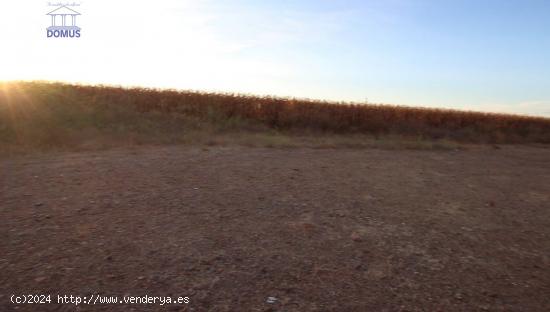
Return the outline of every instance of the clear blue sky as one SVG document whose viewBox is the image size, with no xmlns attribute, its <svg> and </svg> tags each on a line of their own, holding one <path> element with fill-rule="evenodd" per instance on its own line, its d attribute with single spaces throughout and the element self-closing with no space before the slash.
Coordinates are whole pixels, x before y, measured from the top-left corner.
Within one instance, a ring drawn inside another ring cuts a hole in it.
<svg viewBox="0 0 550 312">
<path fill-rule="evenodd" d="M 15 49 L 2 51 L 0 79 L 49 79 L 220 91 L 268 94 L 336 100 L 359 101 L 419 106 L 441 107 L 550 116 L 550 1 L 526 0 L 453 0 L 365 0 L 361 1 L 313 0 L 283 0 L 273 1 L 235 0 L 81 1 L 79 23 L 82 28 L 82 37 L 77 39 L 46 39 L 45 29 L 49 24 L 47 2 L 36 0 L 6 2 L 11 12 L 22 12 L 20 16 L 8 16 L 0 21 L 2 39 Z M 20 24 L 19 28 L 10 27 L 14 22 Z"/>
<path fill-rule="evenodd" d="M 263 4 L 260 10 L 280 12 L 282 16 L 299 19 L 304 14 L 320 30 L 316 37 L 276 47 L 269 47 L 259 53 L 286 55 L 290 58 L 303 58 L 304 74 L 312 73 L 328 91 L 335 85 L 346 95 L 356 99 L 367 96 L 370 101 L 489 110 L 503 110 L 550 115 L 550 1 L 471 1 L 467 0 L 451 1 L 406 0 L 380 1 L 317 1 L 284 1 Z M 239 5 L 254 7 L 256 1 L 242 1 Z"/>
</svg>

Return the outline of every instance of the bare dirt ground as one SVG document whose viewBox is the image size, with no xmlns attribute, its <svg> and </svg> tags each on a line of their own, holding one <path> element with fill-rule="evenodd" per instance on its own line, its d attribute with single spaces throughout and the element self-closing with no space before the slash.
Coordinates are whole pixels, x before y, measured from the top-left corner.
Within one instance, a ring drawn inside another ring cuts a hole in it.
<svg viewBox="0 0 550 312">
<path fill-rule="evenodd" d="M 281 149 L 230 147 L 197 148 L 161 147 L 78 153 L 58 153 L 0 159 L 0 311 L 415 311 L 550 311 L 550 149 L 506 146 L 501 149 L 477 148 L 461 151 L 422 151 L 362 149 Z M 150 305 L 15 305 L 9 302 L 11 294 L 35 294 L 189 296 L 190 304 L 166 306 Z"/>
</svg>

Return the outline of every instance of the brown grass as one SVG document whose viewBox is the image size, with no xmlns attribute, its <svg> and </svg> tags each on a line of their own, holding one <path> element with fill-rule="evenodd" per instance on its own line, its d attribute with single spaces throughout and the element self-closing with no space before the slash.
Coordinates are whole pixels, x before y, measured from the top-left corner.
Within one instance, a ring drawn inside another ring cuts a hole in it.
<svg viewBox="0 0 550 312">
<path fill-rule="evenodd" d="M 0 84 L 0 146 L 53 147 L 91 144 L 95 141 L 116 145 L 126 142 L 133 144 L 147 144 L 184 143 L 197 141 L 209 144 L 247 140 L 272 141 L 273 146 L 292 146 L 298 142 L 312 142 L 321 137 L 321 146 L 368 146 L 372 143 L 389 137 L 405 139 L 417 146 L 419 142 L 431 142 L 425 145 L 438 146 L 434 142 L 499 143 L 550 143 L 550 119 L 524 116 L 365 104 L 341 103 L 285 98 L 248 96 L 236 94 L 217 94 L 185 91 L 81 85 L 41 82 L 11 82 Z M 241 139 L 228 139 L 230 133 L 239 133 Z"/>
</svg>

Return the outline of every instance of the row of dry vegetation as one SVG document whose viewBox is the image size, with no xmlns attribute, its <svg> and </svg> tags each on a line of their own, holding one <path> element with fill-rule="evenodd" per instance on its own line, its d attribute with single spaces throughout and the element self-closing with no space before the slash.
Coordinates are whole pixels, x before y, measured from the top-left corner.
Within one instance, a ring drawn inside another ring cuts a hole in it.
<svg viewBox="0 0 550 312">
<path fill-rule="evenodd" d="M 36 147 L 72 145 L 84 142 L 92 142 L 100 137 L 117 142 L 127 140 L 145 143 L 172 143 L 193 141 L 193 138 L 204 136 L 211 138 L 216 134 L 239 133 L 268 134 L 272 140 L 286 136 L 322 136 L 357 137 L 381 140 L 392 136 L 422 141 L 444 141 L 475 143 L 550 143 L 550 119 L 524 116 L 365 104 L 339 103 L 287 98 L 262 97 L 234 94 L 219 94 L 183 91 L 81 85 L 41 82 L 10 82 L 0 84 L 0 146 L 28 146 Z"/>
</svg>

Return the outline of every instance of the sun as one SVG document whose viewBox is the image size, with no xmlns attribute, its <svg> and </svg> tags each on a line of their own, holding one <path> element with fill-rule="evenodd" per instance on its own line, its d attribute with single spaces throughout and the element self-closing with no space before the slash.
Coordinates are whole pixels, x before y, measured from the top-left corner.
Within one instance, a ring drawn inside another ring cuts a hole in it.
<svg viewBox="0 0 550 312">
<path fill-rule="evenodd" d="M 0 61 L 0 82 L 6 82 L 16 80 L 20 80 L 25 79 L 25 78 L 20 69 L 20 64 L 21 63 L 8 60 L 4 60 L 6 59 Z"/>
</svg>

